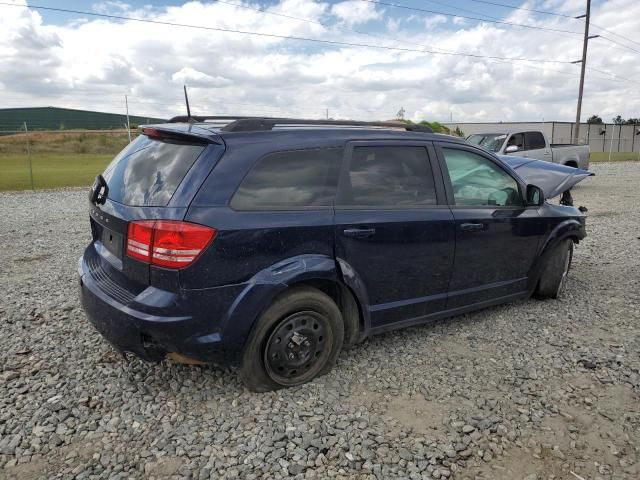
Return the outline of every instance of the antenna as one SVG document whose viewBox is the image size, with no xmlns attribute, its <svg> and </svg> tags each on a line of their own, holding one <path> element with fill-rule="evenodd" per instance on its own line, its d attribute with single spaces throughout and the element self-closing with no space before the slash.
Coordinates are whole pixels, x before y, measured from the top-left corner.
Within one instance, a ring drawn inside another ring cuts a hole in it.
<svg viewBox="0 0 640 480">
<path fill-rule="evenodd" d="M 191 116 L 190 109 L 186 85 L 183 85 L 187 112 L 187 121 L 190 123 L 194 123 L 194 121 Z"/>
</svg>

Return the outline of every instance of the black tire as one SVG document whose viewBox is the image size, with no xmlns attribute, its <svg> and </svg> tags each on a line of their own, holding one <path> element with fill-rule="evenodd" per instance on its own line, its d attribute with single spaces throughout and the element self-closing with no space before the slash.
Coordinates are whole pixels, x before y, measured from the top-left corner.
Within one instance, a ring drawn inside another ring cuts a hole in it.
<svg viewBox="0 0 640 480">
<path fill-rule="evenodd" d="M 344 325 L 342 315 L 332 298 L 312 287 L 297 287 L 279 297 L 261 316 L 244 350 L 239 374 L 246 387 L 252 391 L 263 392 L 300 385 L 328 372 L 333 368 L 342 347 L 344 335 Z"/>
<path fill-rule="evenodd" d="M 534 296 L 539 299 L 557 298 L 561 296 L 566 284 L 568 274 L 571 264 L 573 252 L 573 241 L 570 239 L 565 239 L 558 244 L 550 254 L 538 283 Z"/>
</svg>

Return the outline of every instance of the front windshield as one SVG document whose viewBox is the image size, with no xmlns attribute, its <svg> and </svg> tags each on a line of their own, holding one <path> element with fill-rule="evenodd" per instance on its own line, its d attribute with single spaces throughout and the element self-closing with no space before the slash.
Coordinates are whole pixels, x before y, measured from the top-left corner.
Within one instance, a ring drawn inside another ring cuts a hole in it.
<svg viewBox="0 0 640 480">
<path fill-rule="evenodd" d="M 468 142 L 482 147 L 492 152 L 498 152 L 501 148 L 507 136 L 506 134 L 473 134 L 475 135 L 470 135 L 467 139 Z"/>
</svg>

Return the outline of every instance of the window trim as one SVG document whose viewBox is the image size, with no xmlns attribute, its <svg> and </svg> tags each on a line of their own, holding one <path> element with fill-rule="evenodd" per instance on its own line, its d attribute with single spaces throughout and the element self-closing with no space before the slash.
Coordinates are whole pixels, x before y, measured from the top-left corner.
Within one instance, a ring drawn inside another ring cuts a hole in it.
<svg viewBox="0 0 640 480">
<path fill-rule="evenodd" d="M 295 148 L 283 150 L 274 150 L 266 152 L 251 163 L 249 167 L 235 187 L 228 200 L 227 207 L 236 212 L 249 212 L 272 211 L 282 212 L 291 211 L 307 211 L 330 210 L 334 208 L 335 203 L 335 199 L 337 195 L 342 166 L 344 159 L 345 146 L 333 146 L 331 147 L 323 147 Z M 338 172 L 338 181 L 336 185 L 336 190 L 331 205 L 291 206 L 293 205 L 283 206 L 255 206 L 248 208 L 233 207 L 233 201 L 238 191 L 246 179 L 259 163 L 269 156 L 286 153 L 297 152 L 316 151 L 318 150 L 342 150 L 342 154 L 339 158 L 337 168 Z"/>
<path fill-rule="evenodd" d="M 479 148 L 466 144 L 452 143 L 444 141 L 435 143 L 438 161 L 439 161 L 445 188 L 448 206 L 452 209 L 482 209 L 505 210 L 514 210 L 537 209 L 540 207 L 525 205 L 523 192 L 526 192 L 526 183 L 497 158 L 493 156 L 488 152 Z M 522 205 L 518 206 L 480 205 L 456 205 L 452 185 L 452 184 L 446 164 L 443 150 L 444 148 L 466 151 L 480 156 L 490 161 L 500 168 L 516 182 L 518 186 Z"/>
<path fill-rule="evenodd" d="M 406 139 L 408 140 L 355 140 L 347 142 L 344 151 L 341 168 L 338 179 L 338 187 L 336 193 L 334 205 L 336 209 L 343 210 L 361 210 L 365 211 L 388 210 L 423 210 L 449 208 L 446 201 L 445 185 L 442 182 L 442 176 L 436 152 L 432 141 Z M 337 203 L 350 179 L 349 173 L 354 150 L 359 147 L 421 147 L 425 149 L 427 161 L 432 173 L 436 197 L 436 203 L 432 205 L 349 205 Z"/>
</svg>

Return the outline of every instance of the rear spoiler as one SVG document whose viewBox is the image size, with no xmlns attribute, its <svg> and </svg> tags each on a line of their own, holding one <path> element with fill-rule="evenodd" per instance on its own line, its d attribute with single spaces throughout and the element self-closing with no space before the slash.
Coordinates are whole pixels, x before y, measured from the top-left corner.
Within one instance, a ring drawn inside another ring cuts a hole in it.
<svg viewBox="0 0 640 480">
<path fill-rule="evenodd" d="M 142 134 L 151 138 L 168 139 L 205 144 L 224 144 L 219 135 L 209 130 L 192 125 L 179 125 L 175 124 L 170 126 L 164 125 L 144 125 L 140 127 Z"/>
</svg>

